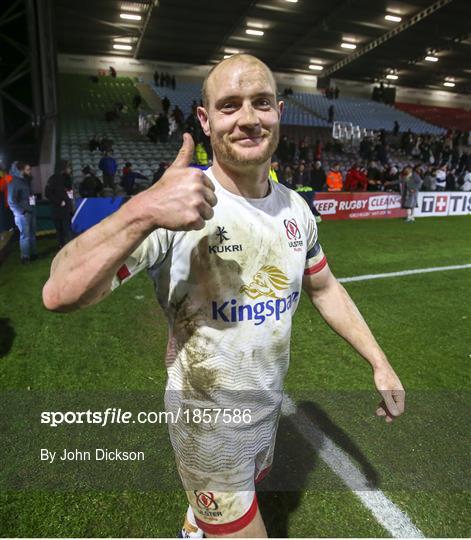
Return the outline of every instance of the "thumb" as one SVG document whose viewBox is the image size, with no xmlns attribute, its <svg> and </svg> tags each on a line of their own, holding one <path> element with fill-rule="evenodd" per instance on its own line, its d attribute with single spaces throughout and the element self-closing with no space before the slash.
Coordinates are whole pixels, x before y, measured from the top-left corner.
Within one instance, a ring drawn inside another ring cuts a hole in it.
<svg viewBox="0 0 471 540">
<path fill-rule="evenodd" d="M 179 167 L 188 167 L 193 159 L 194 146 L 194 142 L 192 136 L 188 133 L 183 133 L 183 143 L 180 149 L 176 158 L 172 164 L 172 166 Z"/>
</svg>

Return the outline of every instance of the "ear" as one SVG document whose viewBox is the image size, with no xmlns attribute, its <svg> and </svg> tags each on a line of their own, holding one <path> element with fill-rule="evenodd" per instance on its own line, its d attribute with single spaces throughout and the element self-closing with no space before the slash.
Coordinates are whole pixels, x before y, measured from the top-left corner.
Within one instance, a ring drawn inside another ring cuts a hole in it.
<svg viewBox="0 0 471 540">
<path fill-rule="evenodd" d="M 198 106 L 197 109 L 197 115 L 204 133 L 205 133 L 205 135 L 209 137 L 210 135 L 210 130 L 209 117 L 208 113 L 204 107 Z"/>
<path fill-rule="evenodd" d="M 284 110 L 284 103 L 283 101 L 279 101 L 278 104 L 279 113 L 279 117 L 281 118 L 283 110 Z"/>
</svg>

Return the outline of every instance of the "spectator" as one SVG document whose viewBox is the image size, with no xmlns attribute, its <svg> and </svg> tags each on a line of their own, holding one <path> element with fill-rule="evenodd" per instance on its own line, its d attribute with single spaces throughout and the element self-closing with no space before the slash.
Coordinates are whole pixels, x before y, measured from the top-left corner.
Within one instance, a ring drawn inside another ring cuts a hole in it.
<svg viewBox="0 0 471 540">
<path fill-rule="evenodd" d="M 153 75 L 154 82 L 155 86 L 159 86 L 159 82 L 160 82 L 159 78 L 159 74 L 157 70 L 156 70 Z"/>
<path fill-rule="evenodd" d="M 154 173 L 152 181 L 152 184 L 154 184 L 158 181 L 159 181 L 169 166 L 169 164 L 165 162 L 161 162 L 160 161 L 158 170 Z"/>
<path fill-rule="evenodd" d="M 134 195 L 137 191 L 137 186 L 135 185 L 136 179 L 141 179 L 148 180 L 148 178 L 140 173 L 132 170 L 132 162 L 126 162 L 124 167 L 122 176 L 120 184 L 123 188 L 128 196 Z"/>
<path fill-rule="evenodd" d="M 460 189 L 467 192 L 471 191 L 471 169 L 469 169 L 465 172 L 463 184 Z"/>
<path fill-rule="evenodd" d="M 404 169 L 403 176 L 402 207 L 407 210 L 407 215 L 406 222 L 410 223 L 415 221 L 414 212 L 415 209 L 418 205 L 418 193 L 422 184 L 422 179 L 420 175 L 420 166 L 416 166 L 413 171 L 410 166 Z"/>
<path fill-rule="evenodd" d="M 181 109 L 176 105 L 172 113 L 177 125 L 178 129 L 182 131 L 184 124 L 184 115 Z"/>
<path fill-rule="evenodd" d="M 452 168 L 450 168 L 447 173 L 446 178 L 446 185 L 445 189 L 448 191 L 453 191 L 457 189 L 457 182 L 456 169 Z"/>
<path fill-rule="evenodd" d="M 171 86 L 174 91 L 176 88 L 176 80 L 174 75 L 172 75 L 171 80 Z"/>
<path fill-rule="evenodd" d="M 100 143 L 96 135 L 94 135 L 89 141 L 88 145 L 90 153 L 91 152 L 100 149 Z"/>
<path fill-rule="evenodd" d="M 46 198 L 51 202 L 51 216 L 55 226 L 58 243 L 60 249 L 72 239 L 73 235 L 71 225 L 71 220 L 73 212 L 73 195 L 71 169 L 69 162 L 65 161 L 61 161 L 56 173 L 50 177 L 47 183 L 45 191 Z"/>
<path fill-rule="evenodd" d="M 343 187 L 343 179 L 342 174 L 339 169 L 339 163 L 334 163 L 332 167 L 327 175 L 326 180 L 327 190 L 333 192 L 342 191 Z"/>
<path fill-rule="evenodd" d="M 281 183 L 287 187 L 293 189 L 294 187 L 294 178 L 292 169 L 289 165 L 284 168 L 282 177 L 283 177 L 280 182 Z"/>
<path fill-rule="evenodd" d="M 113 150 L 113 141 L 107 137 L 103 137 L 100 142 L 99 149 L 103 152 L 112 152 Z"/>
<path fill-rule="evenodd" d="M 162 98 L 162 105 L 163 111 L 165 115 L 168 115 L 169 110 L 170 106 L 170 102 L 167 96 L 164 96 L 163 100 Z"/>
<path fill-rule="evenodd" d="M 321 161 L 317 160 L 314 164 L 314 166 L 311 172 L 311 185 L 314 191 L 322 191 L 326 183 L 326 174 L 324 169 L 323 169 Z"/>
<path fill-rule="evenodd" d="M 115 69 L 111 65 L 109 68 L 109 72 L 111 77 L 115 78 L 117 77 L 117 73 Z"/>
<path fill-rule="evenodd" d="M 101 181 L 97 178 L 88 164 L 82 171 L 84 177 L 82 181 L 79 186 L 79 193 L 81 197 L 86 198 L 96 197 L 100 196 L 103 189 L 103 185 Z"/>
<path fill-rule="evenodd" d="M 298 164 L 298 165 L 294 171 L 294 183 L 296 188 L 298 188 L 306 186 L 310 186 L 311 178 L 310 180 L 310 175 L 306 169 L 305 162 L 303 161 Z"/>
<path fill-rule="evenodd" d="M 156 138 L 158 142 L 166 143 L 168 141 L 169 129 L 169 121 L 167 116 L 160 112 L 155 124 L 155 130 Z"/>
<path fill-rule="evenodd" d="M 435 173 L 436 185 L 436 191 L 444 191 L 446 188 L 446 183 L 447 169 L 446 165 L 442 165 L 437 169 Z"/>
<path fill-rule="evenodd" d="M 136 93 L 133 98 L 133 106 L 135 110 L 139 109 L 140 106 L 142 102 L 142 98 L 140 94 L 141 93 Z"/>
<path fill-rule="evenodd" d="M 117 164 L 115 160 L 112 156 L 112 152 L 108 150 L 105 154 L 100 160 L 98 167 L 102 171 L 103 175 L 103 182 L 105 186 L 114 190 L 115 188 L 115 176 L 117 169 Z"/>
<path fill-rule="evenodd" d="M 161 72 L 160 77 L 160 86 L 163 87 L 164 87 L 165 83 L 165 79 L 164 74 L 165 73 Z"/>
<path fill-rule="evenodd" d="M 347 172 L 344 189 L 346 191 L 366 191 L 368 186 L 368 179 L 366 175 L 360 169 L 357 163 L 354 163 L 350 169 Z"/>
<path fill-rule="evenodd" d="M 338 87 L 336 86 L 334 89 L 334 98 L 337 99 L 339 98 L 340 91 Z"/>
<path fill-rule="evenodd" d="M 328 121 L 329 123 L 333 123 L 334 119 L 335 109 L 334 110 L 334 105 L 330 105 L 328 109 Z"/>
<path fill-rule="evenodd" d="M 397 120 L 395 120 L 394 123 L 393 131 L 393 135 L 396 136 L 398 135 L 400 130 L 400 126 Z"/>
<path fill-rule="evenodd" d="M 436 189 L 436 171 L 432 165 L 428 165 L 428 166 L 425 172 L 424 177 L 423 187 L 424 191 L 435 191 Z"/>
<path fill-rule="evenodd" d="M 10 173 L 13 178 L 9 186 L 8 193 L 8 203 L 13 213 L 15 222 L 20 234 L 20 246 L 21 260 L 22 264 L 26 264 L 33 260 L 37 259 L 36 234 L 35 196 L 33 193 L 31 184 L 32 180 L 30 164 L 21 162 L 14 162 L 11 168 Z"/>
<path fill-rule="evenodd" d="M 198 142 L 196 145 L 195 149 L 196 161 L 198 165 L 203 166 L 207 166 L 208 164 L 208 155 L 205 148 L 204 144 L 202 142 Z"/>
</svg>

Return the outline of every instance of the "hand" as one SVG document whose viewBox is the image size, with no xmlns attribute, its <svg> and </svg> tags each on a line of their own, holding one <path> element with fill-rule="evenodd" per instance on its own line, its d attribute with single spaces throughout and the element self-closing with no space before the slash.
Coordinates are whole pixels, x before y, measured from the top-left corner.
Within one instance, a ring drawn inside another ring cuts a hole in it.
<svg viewBox="0 0 471 540">
<path fill-rule="evenodd" d="M 383 398 L 376 411 L 376 416 L 385 417 L 385 421 L 390 424 L 393 420 L 404 412 L 405 404 L 405 391 L 397 375 L 389 364 L 385 363 L 374 370 L 374 380 L 376 388 Z"/>
<path fill-rule="evenodd" d="M 66 204 L 64 200 L 62 200 L 60 204 L 61 207 L 64 207 Z"/>
<path fill-rule="evenodd" d="M 135 203 L 144 206 L 144 213 L 150 221 L 150 228 L 165 228 L 171 230 L 200 230 L 205 226 L 205 222 L 213 217 L 214 213 L 213 208 L 217 202 L 214 185 L 208 177 L 200 170 L 189 166 L 192 160 L 194 149 L 194 143 L 190 134 L 185 133 L 183 143 L 175 160 L 166 171 L 158 183 L 135 197 Z"/>
</svg>

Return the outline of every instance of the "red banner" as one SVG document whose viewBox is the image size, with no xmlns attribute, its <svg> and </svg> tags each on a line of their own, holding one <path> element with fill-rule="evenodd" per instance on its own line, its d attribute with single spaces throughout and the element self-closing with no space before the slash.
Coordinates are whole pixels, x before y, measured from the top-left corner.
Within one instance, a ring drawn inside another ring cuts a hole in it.
<svg viewBox="0 0 471 540">
<path fill-rule="evenodd" d="M 369 193 L 327 192 L 325 193 L 316 193 L 314 203 L 316 208 L 324 219 L 329 220 L 352 219 L 381 218 L 398 218 L 406 216 L 406 211 L 401 208 L 401 195 L 396 193 Z"/>
</svg>

